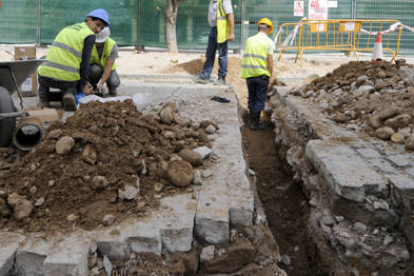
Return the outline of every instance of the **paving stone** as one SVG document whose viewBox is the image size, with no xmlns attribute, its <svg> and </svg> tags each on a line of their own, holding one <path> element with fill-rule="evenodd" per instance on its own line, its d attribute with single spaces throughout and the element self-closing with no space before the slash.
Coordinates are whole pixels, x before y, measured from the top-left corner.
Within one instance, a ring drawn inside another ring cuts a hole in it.
<svg viewBox="0 0 414 276">
<path fill-rule="evenodd" d="M 14 234 L 10 233 L 0 233 L 0 246 L 1 244 L 0 251 L 0 276 L 6 276 L 10 275 L 10 272 L 14 264 L 16 253 L 19 247 L 19 235 Z"/>
<path fill-rule="evenodd" d="M 410 168 L 409 167 L 406 171 L 406 173 L 412 177 L 414 177 L 414 167 Z"/>
<path fill-rule="evenodd" d="M 159 226 L 157 221 L 155 218 L 153 218 L 146 220 L 136 223 L 135 224 L 134 230 L 122 234 L 128 236 L 126 242 L 133 252 L 138 253 L 151 253 L 157 255 L 161 255 L 162 245 L 161 240 L 161 236 Z M 108 255 L 109 259 L 113 259 L 112 257 Z"/>
<path fill-rule="evenodd" d="M 354 151 L 346 145 L 339 142 L 328 142 L 317 140 L 313 140 L 308 143 L 306 149 L 306 155 L 311 161 L 322 173 L 325 178 L 337 194 L 347 199 L 359 202 L 363 202 L 367 194 L 378 193 L 387 188 L 387 182 L 376 172 L 368 167 L 367 163 L 362 158 L 358 157 Z"/>
<path fill-rule="evenodd" d="M 45 260 L 43 266 L 45 276 L 59 276 L 63 275 L 68 276 L 78 276 L 87 275 L 88 271 L 89 241 L 82 241 L 75 238 L 69 238 L 59 244 L 54 253 L 50 254 Z"/>
<path fill-rule="evenodd" d="M 230 208 L 230 200 L 227 195 L 217 194 L 207 194 L 202 192 L 199 197 L 199 198 L 195 223 L 195 234 L 204 241 L 210 244 L 218 245 L 221 244 L 228 244 L 229 240 L 230 214 L 229 216 Z"/>
<path fill-rule="evenodd" d="M 406 176 L 402 175 L 390 175 L 389 178 L 390 182 L 402 195 L 407 196 L 413 196 L 414 194 L 414 180 Z"/>
<path fill-rule="evenodd" d="M 368 159 L 373 159 L 378 158 L 382 155 L 376 151 L 372 149 L 366 148 L 361 148 L 356 150 L 362 157 Z"/>
<path fill-rule="evenodd" d="M 99 254 L 103 256 L 105 255 L 111 258 L 112 259 L 121 259 L 126 257 L 129 256 L 129 252 L 128 243 L 121 239 L 120 237 L 112 239 L 107 238 L 112 236 L 108 235 L 108 237 L 103 240 L 101 240 L 97 242 Z"/>
<path fill-rule="evenodd" d="M 232 195 L 230 201 L 230 221 L 232 226 L 249 226 L 253 224 L 254 204 L 254 198 L 252 193 L 243 193 L 245 194 Z"/>
<path fill-rule="evenodd" d="M 383 159 L 371 159 L 373 160 L 368 160 L 368 164 L 373 168 L 382 173 L 387 173 L 385 174 L 393 173 L 397 173 L 397 171 L 390 163 L 390 162 Z"/>
<path fill-rule="evenodd" d="M 381 141 L 383 140 L 373 139 L 371 142 L 375 148 L 381 152 L 383 154 L 387 156 L 396 155 L 405 151 L 404 146 L 402 145 L 398 145 L 387 142 Z"/>
<path fill-rule="evenodd" d="M 21 251 L 19 250 L 16 255 L 16 260 L 15 267 L 17 275 L 44 275 L 43 272 L 44 272 L 43 265 L 45 258 L 46 260 L 46 255 L 45 255 L 38 253 L 31 252 L 25 251 Z"/>
<path fill-rule="evenodd" d="M 170 252 L 187 252 L 191 250 L 193 241 L 194 223 L 197 207 L 197 201 L 191 197 L 193 195 L 175 195 L 177 196 L 164 198 L 161 201 L 161 209 L 163 209 L 161 216 L 161 225 L 160 229 L 162 245 Z"/>
<path fill-rule="evenodd" d="M 410 167 L 412 167 L 413 163 L 413 162 L 404 155 L 400 154 L 396 155 L 390 156 L 387 156 L 388 161 L 389 159 L 393 164 L 399 168 Z"/>
</svg>

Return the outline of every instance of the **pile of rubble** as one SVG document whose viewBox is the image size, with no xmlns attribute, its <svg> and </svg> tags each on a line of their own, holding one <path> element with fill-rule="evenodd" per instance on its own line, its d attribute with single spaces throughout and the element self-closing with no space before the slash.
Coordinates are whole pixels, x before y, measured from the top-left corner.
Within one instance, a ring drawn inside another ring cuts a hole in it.
<svg viewBox="0 0 414 276">
<path fill-rule="evenodd" d="M 203 166 L 203 160 L 211 153 L 208 134 L 214 134 L 219 128 L 209 120 L 198 123 L 179 116 L 176 105 L 172 103 L 165 104 L 158 113 L 141 114 L 131 99 L 124 102 L 110 102 L 106 103 L 92 102 L 82 105 L 78 111 L 64 123 L 57 122 L 50 126 L 42 144 L 23 158 L 19 164 L 0 176 L 0 229 L 8 230 L 22 228 L 26 231 L 71 231 L 75 226 L 90 230 L 103 225 L 109 225 L 129 217 L 145 214 L 149 208 L 156 208 L 159 199 L 167 195 L 192 190 L 191 183 L 197 184 L 201 180 L 194 176 L 193 167 Z"/>
<path fill-rule="evenodd" d="M 414 69 L 412 65 L 401 59 L 393 63 L 383 61 L 379 63 L 374 63 L 366 61 L 352 62 L 343 65 L 326 75 L 313 81 L 309 84 L 292 90 L 291 94 L 312 100 L 327 116 L 338 123 L 345 124 L 348 129 L 369 134 L 382 139 L 405 145 L 407 149 L 414 150 L 413 122 L 414 112 Z"/>
</svg>

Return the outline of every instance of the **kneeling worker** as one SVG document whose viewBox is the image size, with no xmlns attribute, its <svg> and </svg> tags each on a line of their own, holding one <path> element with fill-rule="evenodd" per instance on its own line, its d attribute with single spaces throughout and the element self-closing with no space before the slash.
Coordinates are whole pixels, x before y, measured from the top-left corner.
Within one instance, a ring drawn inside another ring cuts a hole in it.
<svg viewBox="0 0 414 276">
<path fill-rule="evenodd" d="M 264 128 L 260 121 L 261 112 L 264 108 L 268 91 L 270 85 L 274 67 L 273 52 L 273 41 L 267 36 L 273 33 L 273 23 L 267 18 L 263 18 L 258 23 L 258 34 L 247 39 L 245 51 L 242 62 L 241 77 L 246 80 L 249 94 L 248 105 L 250 112 L 250 118 L 249 127 L 253 130 L 263 129 Z"/>
<path fill-rule="evenodd" d="M 97 90 L 101 95 L 105 91 L 103 90 L 105 82 L 106 84 L 110 95 L 117 95 L 117 88 L 120 84 L 120 80 L 119 76 L 116 71 L 116 65 L 115 60 L 118 56 L 118 48 L 117 44 L 113 39 L 109 37 L 110 33 L 109 27 L 105 27 L 101 32 L 97 34 L 95 44 L 93 48 L 92 53 L 89 70 L 89 80 L 95 90 Z"/>
<path fill-rule="evenodd" d="M 110 25 L 108 13 L 104 9 L 99 9 L 93 11 L 87 15 L 85 22 L 72 25 L 65 28 L 60 31 L 48 52 L 46 57 L 46 61 L 38 68 L 39 80 L 39 90 L 40 106 L 47 106 L 50 100 L 50 88 L 57 88 L 61 90 L 62 94 L 62 102 L 65 110 L 71 111 L 76 110 L 75 94 L 78 92 L 83 92 L 88 95 L 92 93 L 88 79 L 90 57 L 95 42 L 96 36 L 104 27 Z"/>
</svg>

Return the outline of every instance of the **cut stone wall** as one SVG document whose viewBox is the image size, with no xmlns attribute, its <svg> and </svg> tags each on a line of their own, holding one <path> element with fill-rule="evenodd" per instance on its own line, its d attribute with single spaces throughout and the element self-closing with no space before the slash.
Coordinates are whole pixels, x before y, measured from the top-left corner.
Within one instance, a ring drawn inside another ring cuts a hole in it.
<svg viewBox="0 0 414 276">
<path fill-rule="evenodd" d="M 288 89 L 280 86 L 270 100 L 270 107 L 273 111 L 272 120 L 275 125 L 276 141 L 281 157 L 285 158 L 295 175 L 295 179 L 300 182 L 312 208 L 308 230 L 315 240 L 335 275 L 350 275 L 404 275 L 411 267 L 411 256 L 409 248 L 414 244 L 414 195 L 414 158 L 413 154 L 405 151 L 404 146 L 395 145 L 351 132 L 324 117 L 312 104 L 304 99 L 287 94 Z"/>
</svg>

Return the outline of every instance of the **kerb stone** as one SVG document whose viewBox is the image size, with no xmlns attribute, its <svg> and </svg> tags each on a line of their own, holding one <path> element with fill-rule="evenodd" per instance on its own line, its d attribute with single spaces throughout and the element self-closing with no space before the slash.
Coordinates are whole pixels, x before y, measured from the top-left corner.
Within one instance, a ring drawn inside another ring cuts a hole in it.
<svg viewBox="0 0 414 276">
<path fill-rule="evenodd" d="M 218 245 L 223 244 L 229 244 L 230 210 L 230 200 L 228 195 L 213 194 L 215 195 L 201 193 L 199 198 L 195 223 L 195 234 L 204 241 L 210 244 Z"/>
<path fill-rule="evenodd" d="M 192 247 L 194 227 L 194 222 L 197 208 L 197 204 L 196 200 L 192 198 L 192 195 L 176 195 L 176 196 L 164 198 L 161 201 L 161 210 L 162 208 L 160 223 L 161 224 L 160 229 L 162 245 L 170 252 L 186 252 L 190 251 Z"/>
<path fill-rule="evenodd" d="M 344 144 L 337 142 L 315 140 L 308 142 L 306 149 L 306 156 L 322 173 L 324 177 L 338 195 L 347 199 L 358 202 L 363 202 L 366 195 L 371 193 L 375 194 L 387 189 L 387 182 L 377 173 L 373 170 L 369 168 L 364 160 L 356 155 L 354 151 Z"/>
<path fill-rule="evenodd" d="M 0 276 L 6 276 L 10 275 L 10 272 L 14 264 L 15 260 L 16 253 L 19 247 L 19 236 L 15 234 L 9 233 L 0 233 L 0 246 L 1 244 L 0 251 Z"/>
<path fill-rule="evenodd" d="M 414 180 L 406 176 L 402 175 L 390 175 L 389 178 L 391 184 L 399 191 L 402 196 L 414 196 Z"/>
<path fill-rule="evenodd" d="M 254 202 L 254 198 L 252 193 L 244 193 L 232 195 L 230 201 L 231 201 L 230 206 L 230 221 L 232 226 L 249 226 L 253 224 Z"/>
</svg>

